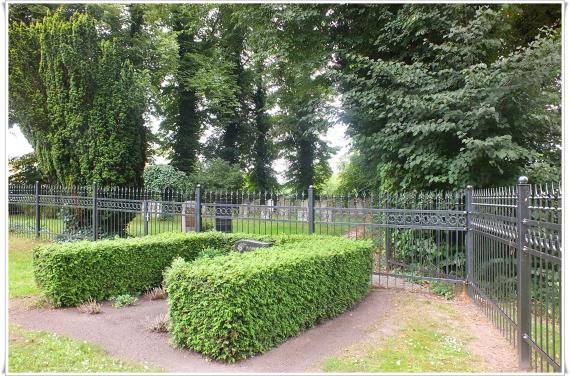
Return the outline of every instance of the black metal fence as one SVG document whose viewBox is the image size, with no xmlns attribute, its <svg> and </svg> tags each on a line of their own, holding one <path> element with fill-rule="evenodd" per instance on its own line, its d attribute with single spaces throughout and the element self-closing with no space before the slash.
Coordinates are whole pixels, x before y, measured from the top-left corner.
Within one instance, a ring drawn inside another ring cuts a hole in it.
<svg viewBox="0 0 570 376">
<path fill-rule="evenodd" d="M 560 185 L 532 186 L 523 178 L 513 187 L 474 190 L 469 187 L 461 192 L 436 192 L 392 194 L 370 192 L 318 194 L 310 186 L 306 192 L 292 193 L 273 192 L 209 191 L 197 186 L 195 190 L 180 192 L 169 190 L 159 192 L 140 189 L 97 187 L 72 187 L 9 185 L 9 225 L 11 235 L 33 237 L 58 241 L 140 236 L 165 232 L 218 231 L 263 234 L 325 234 L 361 239 L 373 239 L 376 245 L 374 275 L 385 286 L 404 281 L 408 283 L 430 280 L 466 284 L 469 293 L 506 337 L 518 349 L 521 368 L 542 371 L 561 371 L 561 219 L 562 197 Z"/>
</svg>

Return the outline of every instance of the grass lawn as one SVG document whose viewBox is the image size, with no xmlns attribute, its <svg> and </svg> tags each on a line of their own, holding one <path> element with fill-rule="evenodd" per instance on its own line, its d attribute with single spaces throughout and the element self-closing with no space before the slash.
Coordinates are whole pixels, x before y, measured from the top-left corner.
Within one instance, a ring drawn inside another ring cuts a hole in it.
<svg viewBox="0 0 570 376">
<path fill-rule="evenodd" d="M 237 233 L 264 234 L 270 235 L 285 234 L 308 234 L 308 227 L 307 223 L 299 222 L 282 222 L 266 220 L 232 219 L 232 232 Z M 173 217 L 165 219 L 151 218 L 148 223 L 148 234 L 150 235 L 168 232 L 182 232 L 181 215 L 174 215 Z M 349 230 L 357 231 L 355 226 L 350 227 L 347 225 L 331 225 L 315 223 L 315 232 L 318 234 L 323 234 L 344 236 Z M 128 225 L 127 232 L 130 236 L 144 236 L 144 223 L 142 214 L 138 214 Z M 203 218 L 203 226 L 207 229 L 214 228 L 215 218 Z M 364 233 L 361 227 L 357 230 L 360 238 Z"/>
<path fill-rule="evenodd" d="M 402 319 L 398 329 L 391 335 L 382 337 L 372 343 L 364 343 L 353 346 L 344 355 L 328 358 L 323 365 L 323 370 L 329 372 L 476 372 L 484 370 L 479 357 L 469 353 L 467 343 L 473 339 L 468 330 L 460 324 L 451 328 L 451 323 L 461 323 L 461 313 L 456 309 L 442 302 L 408 298 L 401 307 L 402 314 L 397 316 Z M 422 313 L 420 318 L 417 313 Z"/>
<path fill-rule="evenodd" d="M 50 372 L 67 372 L 84 373 L 107 372 L 164 372 L 164 370 L 149 365 L 125 361 L 110 356 L 101 348 L 83 341 L 73 339 L 47 332 L 26 330 L 16 325 L 9 325 L 9 340 L 8 371 L 21 373 Z"/>
<path fill-rule="evenodd" d="M 32 261 L 32 248 L 40 244 L 44 244 L 47 242 L 29 239 L 19 238 L 13 236 L 9 236 L 8 254 L 8 283 L 9 297 L 13 298 L 31 296 L 39 294 L 39 290 L 35 284 L 33 276 Z"/>
<path fill-rule="evenodd" d="M 308 234 L 308 224 L 304 222 L 287 221 L 283 222 L 260 219 L 232 219 L 232 231 L 242 233 L 276 235 L 281 234 Z M 379 233 L 379 229 L 373 230 L 368 227 L 344 224 L 337 224 L 315 223 L 315 233 L 320 234 L 343 236 L 350 234 L 359 238 L 373 237 L 372 231 Z M 152 216 L 148 223 L 148 234 L 153 235 L 168 232 L 182 232 L 182 219 L 180 214 L 176 214 L 169 218 L 162 219 Z M 9 222 L 14 231 L 25 232 L 25 236 L 33 238 L 35 225 L 35 217 L 19 214 L 9 216 Z M 41 224 L 42 231 L 40 237 L 50 238 L 63 232 L 63 220 L 55 218 L 47 218 L 41 217 Z M 128 223 L 126 232 L 130 236 L 136 237 L 144 235 L 144 223 L 142 214 L 138 214 Z M 211 218 L 203 218 L 203 225 L 206 230 L 214 227 L 215 219 Z M 340 221 L 345 219 L 336 218 Z"/>
</svg>

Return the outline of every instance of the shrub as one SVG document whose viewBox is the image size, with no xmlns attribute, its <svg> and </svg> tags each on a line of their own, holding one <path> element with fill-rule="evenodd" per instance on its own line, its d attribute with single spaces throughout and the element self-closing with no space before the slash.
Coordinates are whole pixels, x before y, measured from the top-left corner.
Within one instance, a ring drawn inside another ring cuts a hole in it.
<svg viewBox="0 0 570 376">
<path fill-rule="evenodd" d="M 134 305 L 138 300 L 137 298 L 129 294 L 123 294 L 111 298 L 112 303 L 113 301 L 113 306 L 116 308 L 121 308 L 127 306 Z"/>
<path fill-rule="evenodd" d="M 269 248 L 265 248 L 244 254 L 236 253 L 221 257 L 199 259 L 190 263 L 177 258 L 165 274 L 165 285 L 168 292 L 170 319 L 170 332 L 174 343 L 222 361 L 235 361 L 267 350 L 324 320 L 334 317 L 348 309 L 356 302 L 363 298 L 369 290 L 372 267 L 372 243 L 367 241 L 354 241 L 340 238 L 304 237 L 291 240 Z"/>
<path fill-rule="evenodd" d="M 127 293 L 137 295 L 162 284 L 164 269 L 169 266 L 175 257 L 182 257 L 186 260 L 194 260 L 203 249 L 212 247 L 230 252 L 235 241 L 245 238 L 261 240 L 268 240 L 266 236 L 238 234 L 225 234 L 217 232 L 205 233 L 176 233 L 153 235 L 139 238 L 104 240 L 95 242 L 87 241 L 45 245 L 34 249 L 33 256 L 34 276 L 39 287 L 54 306 L 75 306 L 91 299 L 99 301 L 118 295 Z"/>
</svg>

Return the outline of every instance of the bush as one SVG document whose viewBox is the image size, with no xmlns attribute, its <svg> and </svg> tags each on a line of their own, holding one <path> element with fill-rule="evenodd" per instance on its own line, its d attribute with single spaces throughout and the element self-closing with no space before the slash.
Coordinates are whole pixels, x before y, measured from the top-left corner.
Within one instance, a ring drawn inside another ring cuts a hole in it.
<svg viewBox="0 0 570 376">
<path fill-rule="evenodd" d="M 165 274 L 165 284 L 168 295 L 170 318 L 170 332 L 174 343 L 204 354 L 217 360 L 234 361 L 263 352 L 294 336 L 324 320 L 334 317 L 347 310 L 366 295 L 369 289 L 372 266 L 372 242 L 325 237 L 290 238 L 288 242 L 243 254 L 233 253 L 224 257 L 202 258 L 190 263 L 177 259 Z"/>
<path fill-rule="evenodd" d="M 235 241 L 246 238 L 250 239 L 267 240 L 265 236 L 238 234 L 224 234 L 217 232 L 205 233 L 178 233 L 154 235 L 139 238 L 104 240 L 95 242 L 85 241 L 46 245 L 34 249 L 33 256 L 34 276 L 39 287 L 54 306 L 75 306 L 91 299 L 98 301 L 126 293 L 137 295 L 162 284 L 164 269 L 169 266 L 175 257 L 181 257 L 189 261 L 195 259 L 202 250 L 211 247 L 230 252 Z"/>
</svg>

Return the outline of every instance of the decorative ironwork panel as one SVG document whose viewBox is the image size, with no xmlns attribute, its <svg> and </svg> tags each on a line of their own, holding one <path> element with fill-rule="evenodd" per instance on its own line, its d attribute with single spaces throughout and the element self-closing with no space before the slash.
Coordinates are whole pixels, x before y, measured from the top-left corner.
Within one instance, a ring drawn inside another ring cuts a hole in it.
<svg viewBox="0 0 570 376">
<path fill-rule="evenodd" d="M 50 206 L 65 207 L 63 206 L 78 208 L 92 208 L 92 197 L 70 196 L 59 196 L 43 195 L 39 195 L 39 202 L 41 206 Z"/>
<path fill-rule="evenodd" d="M 9 202 L 10 204 L 14 203 L 29 204 L 35 204 L 35 197 L 34 195 L 24 194 L 10 194 L 9 197 Z"/>
</svg>

